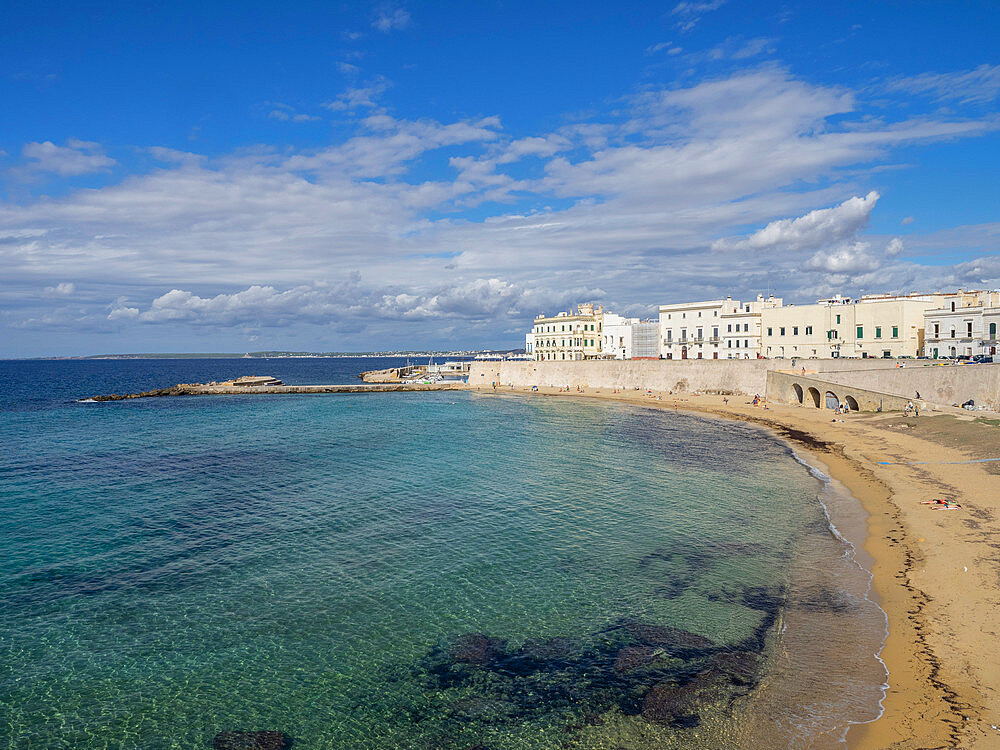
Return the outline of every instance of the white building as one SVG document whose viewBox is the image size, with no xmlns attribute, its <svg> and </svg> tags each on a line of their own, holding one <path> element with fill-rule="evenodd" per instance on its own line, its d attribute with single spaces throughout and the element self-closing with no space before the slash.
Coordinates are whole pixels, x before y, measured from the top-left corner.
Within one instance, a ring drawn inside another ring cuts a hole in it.
<svg viewBox="0 0 1000 750">
<path fill-rule="evenodd" d="M 615 314 L 605 314 L 603 323 L 602 342 L 602 358 L 625 360 L 632 358 L 632 324 L 640 322 L 638 318 L 628 318 Z"/>
<path fill-rule="evenodd" d="M 610 359 L 656 359 L 660 356 L 659 340 L 659 325 L 657 321 L 644 321 L 638 318 L 626 318 L 618 315 L 604 314 L 602 345 L 602 357 Z"/>
<path fill-rule="evenodd" d="M 955 294 L 945 296 L 944 305 L 926 310 L 924 314 L 925 339 L 923 353 L 930 357 L 956 357 L 982 354 L 995 355 L 997 351 L 1000 322 L 1000 291 L 960 291 Z"/>
<path fill-rule="evenodd" d="M 782 299 L 771 295 L 766 298 L 758 293 L 756 301 L 742 303 L 728 298 L 720 316 L 723 357 L 727 359 L 755 359 L 762 356 L 761 345 L 761 310 L 782 307 Z"/>
<path fill-rule="evenodd" d="M 659 319 L 661 354 L 666 359 L 718 359 L 720 355 L 720 316 L 725 309 L 734 305 L 739 308 L 741 302 L 727 299 L 681 304 L 661 305 L 659 309 Z"/>
<path fill-rule="evenodd" d="M 765 358 L 850 358 L 916 356 L 922 351 L 924 331 L 924 312 L 939 303 L 933 295 L 908 295 L 904 296 L 874 295 L 857 301 L 838 295 L 813 304 L 763 308 L 761 312 L 761 352 Z"/>
<path fill-rule="evenodd" d="M 533 330 L 525 334 L 525 355 L 531 355 L 531 358 L 534 359 L 534 352 L 535 334 Z"/>
</svg>

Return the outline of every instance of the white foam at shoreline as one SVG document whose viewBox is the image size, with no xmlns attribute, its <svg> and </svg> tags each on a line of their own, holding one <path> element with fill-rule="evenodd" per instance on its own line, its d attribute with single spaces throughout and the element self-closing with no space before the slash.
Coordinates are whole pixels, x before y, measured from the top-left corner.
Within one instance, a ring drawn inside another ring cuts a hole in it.
<svg viewBox="0 0 1000 750">
<path fill-rule="evenodd" d="M 845 558 L 868 576 L 868 583 L 865 591 L 864 600 L 873 603 L 884 619 L 884 634 L 878 651 L 872 655 L 882 666 L 887 679 L 880 685 L 881 695 L 877 703 L 878 711 L 876 717 L 863 721 L 849 720 L 841 736 L 841 742 L 846 745 L 846 738 L 851 726 L 871 723 L 881 718 L 885 711 L 884 704 L 889 686 L 888 679 L 891 673 L 881 655 L 885 647 L 889 632 L 888 616 L 886 611 L 875 601 L 870 596 L 874 577 L 872 572 L 861 564 L 856 557 L 857 548 L 854 543 L 847 539 L 835 525 L 827 505 L 820 493 L 817 497 L 822 508 L 832 535 L 846 546 Z M 839 492 L 832 477 L 810 463 L 790 447 L 790 451 L 794 459 L 808 470 L 810 474 L 823 483 L 825 491 L 831 493 Z M 861 507 L 860 501 L 848 492 L 847 494 Z"/>
</svg>

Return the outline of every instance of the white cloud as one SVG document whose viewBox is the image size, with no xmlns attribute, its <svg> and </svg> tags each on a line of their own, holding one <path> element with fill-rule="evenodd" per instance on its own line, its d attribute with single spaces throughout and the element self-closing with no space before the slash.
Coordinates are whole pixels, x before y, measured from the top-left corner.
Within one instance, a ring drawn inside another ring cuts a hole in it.
<svg viewBox="0 0 1000 750">
<path fill-rule="evenodd" d="M 774 41 L 763 37 L 744 40 L 738 37 L 731 37 L 721 44 L 709 50 L 706 56 L 712 60 L 743 60 L 766 53 L 774 53 Z"/>
<path fill-rule="evenodd" d="M 648 56 L 665 50 L 667 55 L 675 55 L 681 53 L 684 49 L 671 42 L 661 42 L 647 47 L 644 51 Z"/>
<path fill-rule="evenodd" d="M 885 253 L 887 257 L 892 258 L 899 256 L 904 250 L 904 244 L 900 238 L 892 238 L 886 248 Z"/>
<path fill-rule="evenodd" d="M 402 9 L 395 9 L 393 10 L 384 10 L 380 11 L 375 19 L 372 23 L 372 27 L 381 32 L 386 33 L 395 30 L 401 30 L 407 28 L 411 23 L 411 17 L 409 13 Z"/>
<path fill-rule="evenodd" d="M 691 31 L 697 24 L 705 13 L 716 10 L 725 4 L 726 0 L 687 0 L 677 4 L 671 12 L 671 15 L 678 16 L 680 19 L 676 27 L 683 32 Z"/>
<path fill-rule="evenodd" d="M 539 309 L 568 305 L 574 300 L 604 295 L 602 289 L 590 288 L 556 291 L 545 288 L 527 288 L 496 278 L 480 278 L 457 284 L 441 285 L 422 292 L 370 288 L 362 285 L 358 276 L 334 285 L 314 284 L 279 290 L 272 286 L 253 285 L 241 291 L 204 297 L 186 290 L 174 289 L 153 299 L 145 311 L 129 306 L 123 297 L 115 304 L 107 316 L 107 320 L 159 324 L 182 322 L 207 326 L 261 326 L 280 327 L 306 321 L 322 325 L 349 320 L 382 319 L 400 321 L 414 321 L 456 319 L 469 321 L 522 316 Z"/>
<path fill-rule="evenodd" d="M 429 337 L 445 335 L 435 319 L 452 320 L 462 337 L 525 324 L 531 315 L 590 298 L 635 309 L 671 299 L 751 293 L 778 279 L 790 300 L 833 284 L 913 284 L 916 289 L 953 273 L 947 268 L 916 265 L 916 258 L 959 245 L 953 237 L 906 237 L 906 262 L 890 237 L 870 236 L 866 227 L 878 195 L 869 191 L 871 175 L 901 145 L 980 135 L 996 125 L 989 119 L 939 117 L 875 122 L 856 111 L 855 94 L 847 89 L 810 84 L 773 65 L 676 88 L 650 89 L 625 101 L 617 117 L 589 117 L 548 132 L 508 134 L 497 116 L 448 121 L 399 119 L 377 109 L 352 122 L 352 134 L 316 149 L 248 149 L 216 158 L 154 147 L 155 168 L 98 189 L 71 191 L 59 197 L 0 202 L 0 265 L 5 271 L 0 303 L 7 320 L 48 320 L 39 289 L 73 280 L 90 312 L 67 311 L 61 320 L 117 328 L 156 323 L 155 330 L 184 330 L 206 320 L 217 326 L 272 327 L 350 321 L 351 336 L 380 320 L 382 340 L 353 340 L 353 347 L 398 343 L 399 332 L 386 321 L 407 320 Z M 999 233 L 983 231 L 967 243 L 967 257 L 997 253 Z M 345 95 L 343 104 L 371 111 L 378 97 Z M 359 269 L 366 283 L 342 281 Z"/>
<path fill-rule="evenodd" d="M 305 122 L 318 121 L 322 118 L 304 113 L 298 112 L 292 107 L 288 105 L 280 103 L 271 103 L 272 108 L 268 113 L 268 118 L 286 122 Z"/>
<path fill-rule="evenodd" d="M 891 92 L 897 92 L 927 96 L 936 101 L 957 101 L 964 104 L 987 104 L 996 99 L 1000 93 L 1000 65 L 983 64 L 973 70 L 948 73 L 926 73 L 914 76 L 897 78 L 886 83 L 885 88 Z"/>
<path fill-rule="evenodd" d="M 45 287 L 44 292 L 45 296 L 69 296 L 73 294 L 75 290 L 75 285 L 71 282 L 61 282 L 55 286 Z"/>
<path fill-rule="evenodd" d="M 805 267 L 809 269 L 851 276 L 874 270 L 880 267 L 880 262 L 871 255 L 869 242 L 854 242 L 837 246 L 831 249 L 818 251 L 806 262 Z"/>
<path fill-rule="evenodd" d="M 915 220 L 913 216 L 909 216 L 903 218 L 900 223 L 902 226 L 906 226 L 912 224 Z"/>
<path fill-rule="evenodd" d="M 778 250 L 800 251 L 829 245 L 854 235 L 868 223 L 870 214 L 879 198 L 877 191 L 871 191 L 864 197 L 853 197 L 834 207 L 814 210 L 803 216 L 793 219 L 783 219 L 771 222 L 744 240 L 720 240 L 713 245 L 714 249 L 747 249 L 767 251 Z"/>
<path fill-rule="evenodd" d="M 48 172 L 63 176 L 75 176 L 108 170 L 117 162 L 105 154 L 100 144 L 73 139 L 69 139 L 66 146 L 58 146 L 50 141 L 26 143 L 22 150 L 22 155 L 29 160 L 27 169 L 34 172 Z"/>
<path fill-rule="evenodd" d="M 352 111 L 363 108 L 373 109 L 379 107 L 378 100 L 392 85 L 390 81 L 382 76 L 378 76 L 366 85 L 359 87 L 351 87 L 338 95 L 336 99 L 322 104 L 327 108 L 334 111 Z"/>
</svg>

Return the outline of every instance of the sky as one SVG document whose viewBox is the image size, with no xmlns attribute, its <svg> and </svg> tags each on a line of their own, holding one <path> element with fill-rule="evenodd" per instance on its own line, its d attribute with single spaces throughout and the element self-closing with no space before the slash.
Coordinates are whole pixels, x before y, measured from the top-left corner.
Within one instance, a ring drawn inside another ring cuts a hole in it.
<svg viewBox="0 0 1000 750">
<path fill-rule="evenodd" d="M 0 358 L 128 352 L 350 351 L 519 347 L 533 317 L 589 300 L 633 317 L 655 317 L 658 304 L 771 293 L 801 304 L 829 295 L 1000 287 L 1000 9 L 995 2 L 748 2 L 725 0 L 666 2 L 261 2 L 0 2 Z"/>
</svg>

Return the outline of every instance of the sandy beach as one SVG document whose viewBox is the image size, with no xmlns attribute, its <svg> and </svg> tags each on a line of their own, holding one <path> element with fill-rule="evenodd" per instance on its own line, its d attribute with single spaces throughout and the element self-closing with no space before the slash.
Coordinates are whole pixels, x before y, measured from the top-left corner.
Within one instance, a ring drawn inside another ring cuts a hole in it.
<svg viewBox="0 0 1000 750">
<path fill-rule="evenodd" d="M 1000 457 L 1000 420 L 972 414 L 935 414 L 906 418 L 898 413 L 834 415 L 832 411 L 785 405 L 753 406 L 749 397 L 587 389 L 577 390 L 504 388 L 497 391 L 610 399 L 657 408 L 682 410 L 761 424 L 822 465 L 861 502 L 869 515 L 865 549 L 873 559 L 873 590 L 889 619 L 889 635 L 882 656 L 891 674 L 882 717 L 871 723 L 851 727 L 847 742 L 851 748 L 1000 748 L 1000 652 L 996 648 L 1000 604 L 1000 463 L 981 460 Z M 923 503 L 940 497 L 961 504 L 960 510 L 944 511 Z"/>
</svg>

